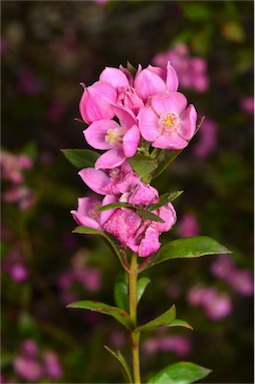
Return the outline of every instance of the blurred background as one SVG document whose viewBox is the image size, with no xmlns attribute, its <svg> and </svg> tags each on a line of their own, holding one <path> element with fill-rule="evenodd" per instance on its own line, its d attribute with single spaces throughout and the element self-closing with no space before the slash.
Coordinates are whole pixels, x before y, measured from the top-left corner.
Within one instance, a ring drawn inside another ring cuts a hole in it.
<svg viewBox="0 0 255 384">
<path fill-rule="evenodd" d="M 128 60 L 133 66 L 164 65 L 169 58 L 179 75 L 180 89 L 197 109 L 199 117 L 206 116 L 202 127 L 190 144 L 163 175 L 152 182 L 161 192 L 185 190 L 174 203 L 179 219 L 173 230 L 161 237 L 162 242 L 181 237 L 203 234 L 212 237 L 233 251 L 231 255 L 208 256 L 191 260 L 174 260 L 144 272 L 152 280 L 139 307 L 140 324 L 146 322 L 176 304 L 178 317 L 189 322 L 195 330 L 173 328 L 143 335 L 141 348 L 142 374 L 144 382 L 166 365 L 182 360 L 187 360 L 214 370 L 203 382 L 208 383 L 253 383 L 253 81 L 253 1 L 92 1 L 2 1 L 1 45 L 2 73 L 2 142 L 1 154 L 2 204 L 2 248 L 1 257 L 2 291 L 2 342 L 1 383 L 119 383 L 123 378 L 113 358 L 102 346 L 106 345 L 115 350 L 120 349 L 130 362 L 129 341 L 124 329 L 112 318 L 95 313 L 65 308 L 67 304 L 75 300 L 92 299 L 114 304 L 112 289 L 121 268 L 118 262 L 101 239 L 71 234 L 75 224 L 69 212 L 77 207 L 77 199 L 90 193 L 77 174 L 78 170 L 68 163 L 60 151 L 65 148 L 86 148 L 82 124 L 75 119 L 80 118 L 78 105 L 83 91 L 80 82 L 90 85 L 97 80 L 105 66 L 125 66 Z"/>
</svg>

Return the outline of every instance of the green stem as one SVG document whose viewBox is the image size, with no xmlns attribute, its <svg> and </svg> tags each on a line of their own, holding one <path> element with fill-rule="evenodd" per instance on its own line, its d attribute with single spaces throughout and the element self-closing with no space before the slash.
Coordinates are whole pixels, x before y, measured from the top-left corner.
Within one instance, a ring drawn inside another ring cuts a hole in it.
<svg viewBox="0 0 255 384">
<path fill-rule="evenodd" d="M 132 350 L 133 370 L 133 374 L 134 384 L 141 384 L 140 375 L 140 371 L 139 350 L 139 346 L 140 332 L 136 332 L 135 327 L 136 329 L 137 323 L 137 295 L 136 290 L 138 270 L 137 269 L 137 256 L 134 252 L 132 255 L 129 273 L 129 305 L 130 317 L 133 323 L 134 328 L 131 332 Z"/>
</svg>

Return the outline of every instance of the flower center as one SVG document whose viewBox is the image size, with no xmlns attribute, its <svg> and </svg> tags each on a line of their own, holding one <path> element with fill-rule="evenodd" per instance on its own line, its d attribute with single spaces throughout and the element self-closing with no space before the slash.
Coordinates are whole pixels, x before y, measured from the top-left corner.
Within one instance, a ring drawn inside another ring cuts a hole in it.
<svg viewBox="0 0 255 384">
<path fill-rule="evenodd" d="M 96 219 L 97 218 L 99 213 L 98 211 L 101 206 L 102 205 L 98 202 L 99 203 L 95 203 L 95 205 L 89 210 L 89 214 L 92 218 Z"/>
<path fill-rule="evenodd" d="M 159 125 L 162 131 L 162 133 L 171 132 L 173 132 L 177 126 L 179 121 L 178 115 L 174 112 L 166 112 L 161 115 L 159 121 Z"/>
<path fill-rule="evenodd" d="M 123 135 L 122 129 L 118 128 L 111 128 L 107 130 L 107 135 L 106 133 L 105 139 L 109 144 L 113 145 L 122 141 Z"/>
</svg>

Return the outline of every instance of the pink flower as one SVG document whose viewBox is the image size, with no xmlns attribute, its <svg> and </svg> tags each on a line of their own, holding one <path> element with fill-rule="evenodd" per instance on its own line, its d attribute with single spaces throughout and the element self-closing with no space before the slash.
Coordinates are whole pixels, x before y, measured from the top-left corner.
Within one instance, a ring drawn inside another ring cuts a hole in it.
<svg viewBox="0 0 255 384">
<path fill-rule="evenodd" d="M 174 69 L 170 64 L 170 62 L 167 63 L 167 68 L 154 67 L 150 65 L 146 68 L 142 69 L 140 65 L 135 77 L 134 83 L 134 87 L 138 96 L 145 102 L 148 98 L 157 94 L 168 92 L 173 92 L 177 91 L 178 87 L 178 78 L 176 73 Z"/>
<path fill-rule="evenodd" d="M 96 121 L 89 126 L 84 132 L 87 143 L 94 148 L 107 151 L 99 157 L 95 164 L 95 169 L 102 168 L 111 169 L 119 166 L 128 158 L 135 155 L 140 139 L 140 132 L 135 117 L 131 111 L 129 112 L 122 107 L 112 106 L 112 109 L 120 121 L 120 125 L 114 120 L 107 120 L 105 119 Z"/>
<path fill-rule="evenodd" d="M 253 278 L 252 274 L 249 270 L 245 269 L 236 269 L 228 278 L 228 282 L 232 287 L 234 289 L 241 294 L 245 296 L 249 296 L 253 294 L 254 289 Z"/>
<path fill-rule="evenodd" d="M 180 335 L 173 335 L 169 336 L 163 336 L 151 338 L 147 339 L 143 344 L 143 347 L 144 351 L 150 354 L 155 354 L 161 351 L 174 353 L 179 356 L 183 357 L 187 356 L 190 352 L 191 351 L 191 347 L 190 343 L 188 339 Z"/>
<path fill-rule="evenodd" d="M 159 235 L 163 232 L 169 231 L 176 221 L 176 214 L 172 204 L 168 203 L 167 205 L 153 212 L 164 220 L 164 224 L 141 218 L 138 213 L 129 208 L 121 208 L 116 210 L 104 224 L 104 229 L 115 236 L 119 241 L 141 257 L 146 257 L 155 252 L 160 248 Z"/>
<path fill-rule="evenodd" d="M 158 94 L 152 97 L 150 107 L 142 108 L 138 114 L 138 118 L 141 134 L 145 140 L 152 142 L 152 146 L 155 147 L 165 149 L 180 149 L 185 148 L 188 144 L 188 140 L 190 140 L 195 133 L 196 127 L 197 114 L 193 105 L 190 105 L 186 110 L 187 102 L 186 97 L 182 94 L 178 92 L 171 92 L 167 94 Z"/>
<path fill-rule="evenodd" d="M 111 104 L 116 104 L 117 98 L 117 92 L 115 88 L 109 84 L 104 82 L 98 81 L 91 86 L 86 88 L 84 84 L 84 91 L 79 105 L 80 113 L 84 121 L 88 124 L 92 123 L 95 121 L 103 119 L 110 119 L 115 115 Z"/>
<path fill-rule="evenodd" d="M 98 199 L 86 197 L 78 199 L 78 210 L 72 210 L 71 213 L 76 222 L 80 225 L 100 230 L 102 229 L 102 225 L 108 218 L 113 212 L 113 210 L 107 210 L 100 213 L 99 214 L 98 210 L 102 205 L 106 205 L 111 203 L 116 202 L 116 197 L 108 195 L 103 199 L 102 203 L 97 200 Z"/>
</svg>

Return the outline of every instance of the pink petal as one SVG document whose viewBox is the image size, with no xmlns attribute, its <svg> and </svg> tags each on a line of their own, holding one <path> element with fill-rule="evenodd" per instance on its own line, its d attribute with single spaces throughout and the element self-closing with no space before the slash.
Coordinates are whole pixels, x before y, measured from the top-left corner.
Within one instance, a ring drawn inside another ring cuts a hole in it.
<svg viewBox="0 0 255 384">
<path fill-rule="evenodd" d="M 139 128 L 135 125 L 127 131 L 123 138 L 123 147 L 124 153 L 127 158 L 134 156 L 136 152 L 140 139 L 140 133 Z"/>
<path fill-rule="evenodd" d="M 99 78 L 100 81 L 104 81 L 109 83 L 115 88 L 120 88 L 127 87 L 129 86 L 129 82 L 125 74 L 119 69 L 110 67 L 106 67 L 102 72 Z"/>
<path fill-rule="evenodd" d="M 117 209 L 110 209 L 108 210 L 102 211 L 100 217 L 100 222 L 102 226 L 108 221 L 110 217 L 116 210 Z M 102 206 L 114 203 L 118 201 L 118 199 L 116 196 L 112 195 L 106 195 L 103 200 L 102 202 Z"/>
<path fill-rule="evenodd" d="M 84 121 L 89 124 L 95 121 L 103 119 L 109 119 L 113 117 L 114 113 L 112 109 L 111 104 L 116 103 L 117 99 L 117 92 L 110 84 L 101 82 L 96 82 L 91 87 L 85 88 L 79 105 L 80 113 Z"/>
<path fill-rule="evenodd" d="M 138 73 L 135 78 L 134 85 L 134 86 L 138 95 L 139 96 L 144 100 L 145 100 L 150 96 L 152 96 L 158 93 L 160 93 L 165 92 L 166 88 L 166 85 L 163 79 L 149 69 L 145 69 Z"/>
<path fill-rule="evenodd" d="M 106 188 L 110 182 L 110 178 L 106 175 L 106 173 L 100 170 L 96 170 L 95 168 L 87 168 L 83 169 L 78 173 L 84 182 L 90 189 L 99 194 L 105 195 L 106 192 Z"/>
<path fill-rule="evenodd" d="M 146 108 L 141 108 L 137 118 L 138 118 L 139 126 L 142 135 L 144 139 L 150 142 L 154 141 L 158 136 L 159 136 L 160 132 L 158 128 L 158 117 L 154 112 L 152 109 Z"/>
<path fill-rule="evenodd" d="M 102 169 L 111 169 L 119 166 L 125 161 L 126 157 L 121 146 L 119 146 L 109 150 L 100 156 L 97 160 L 95 164 L 95 168 L 97 169 L 101 168 Z"/>
<path fill-rule="evenodd" d="M 156 222 L 153 223 L 153 227 L 156 228 L 159 233 L 166 232 L 168 232 L 176 222 L 177 218 L 176 217 L 176 212 L 172 204 L 171 203 L 167 203 L 167 204 L 161 207 L 157 210 L 152 212 L 154 213 L 164 220 L 164 223 L 160 223 Z"/>
<path fill-rule="evenodd" d="M 76 222 L 80 225 L 88 226 L 88 227 L 96 229 L 101 229 L 101 227 L 96 217 L 91 216 L 91 210 L 93 210 L 98 202 L 96 199 L 88 198 L 79 198 L 78 201 L 78 209 L 76 210 L 72 210 L 71 213 Z"/>
<path fill-rule="evenodd" d="M 193 105 L 189 105 L 189 107 L 182 113 L 180 126 L 178 129 L 178 133 L 183 139 L 187 140 L 191 139 L 194 134 L 196 129 L 197 113 L 194 106 Z"/>
<path fill-rule="evenodd" d="M 146 257 L 153 253 L 155 253 L 160 247 L 160 245 L 158 237 L 158 233 L 154 228 L 150 227 L 148 227 L 145 233 L 145 235 L 141 242 L 139 246 L 138 252 L 138 256 L 142 257 Z"/>
<path fill-rule="evenodd" d="M 167 64 L 167 72 L 166 87 L 169 92 L 176 92 L 178 88 L 179 82 L 177 74 L 175 70 L 172 65 L 171 65 L 169 61 Z"/>
<path fill-rule="evenodd" d="M 169 133 L 166 135 L 162 135 L 155 140 L 152 144 L 153 147 L 164 149 L 170 149 L 174 150 L 177 149 L 181 149 L 185 148 L 188 144 L 186 140 L 182 139 L 176 132 L 171 132 L 173 133 Z"/>
<path fill-rule="evenodd" d="M 108 129 L 117 128 L 119 127 L 119 125 L 116 121 L 112 120 L 98 120 L 100 121 L 96 121 L 90 125 L 87 129 L 83 131 L 85 138 L 89 145 L 97 149 L 101 149 L 103 150 L 112 148 L 112 144 L 106 141 L 105 137 L 106 137 Z"/>
<path fill-rule="evenodd" d="M 124 108 L 116 105 L 112 107 L 114 111 L 120 122 L 120 125 L 127 128 L 130 128 L 137 123 L 135 116 L 132 111 L 128 111 Z"/>
<path fill-rule="evenodd" d="M 181 93 L 177 92 L 173 92 L 168 94 L 163 94 L 154 96 L 151 100 L 151 103 L 152 107 L 159 116 L 164 113 L 169 112 L 174 112 L 178 114 L 181 114 L 185 109 L 187 105 L 187 100 L 185 96 Z"/>
</svg>

